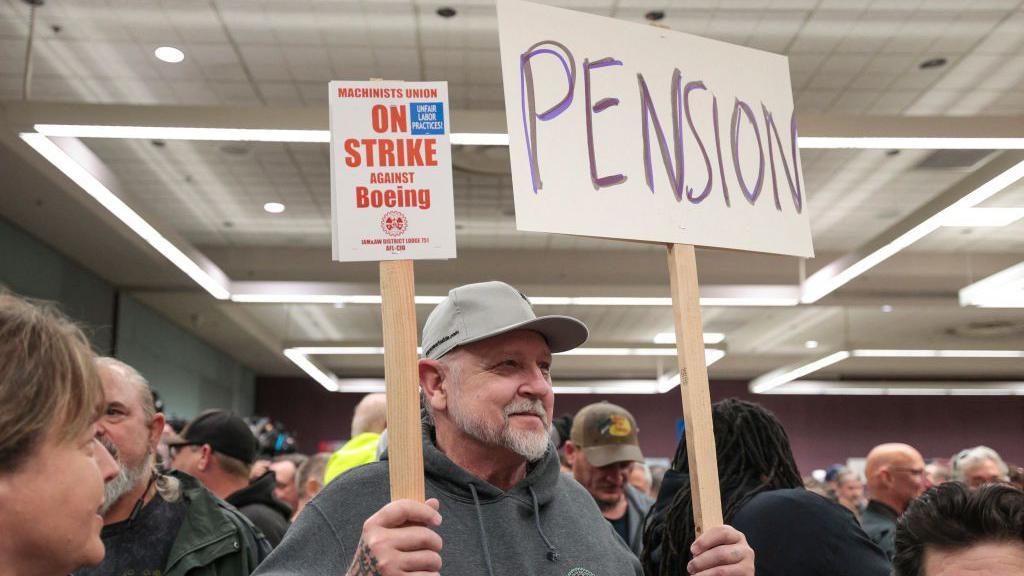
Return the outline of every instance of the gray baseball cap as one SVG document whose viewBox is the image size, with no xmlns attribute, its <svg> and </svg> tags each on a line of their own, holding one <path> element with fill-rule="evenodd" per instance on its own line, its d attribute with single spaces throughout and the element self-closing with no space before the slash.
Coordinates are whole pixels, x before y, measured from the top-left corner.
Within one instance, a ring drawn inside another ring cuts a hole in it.
<svg viewBox="0 0 1024 576">
<path fill-rule="evenodd" d="M 552 353 L 567 351 L 577 347 L 586 341 L 589 335 L 586 327 L 581 321 L 571 317 L 558 315 L 537 317 L 528 298 L 511 286 L 499 280 L 465 285 L 452 289 L 447 296 L 430 314 L 424 327 L 421 341 L 423 358 L 439 359 L 458 346 L 478 341 L 512 331 L 522 329 L 535 331 L 543 335 Z"/>
</svg>

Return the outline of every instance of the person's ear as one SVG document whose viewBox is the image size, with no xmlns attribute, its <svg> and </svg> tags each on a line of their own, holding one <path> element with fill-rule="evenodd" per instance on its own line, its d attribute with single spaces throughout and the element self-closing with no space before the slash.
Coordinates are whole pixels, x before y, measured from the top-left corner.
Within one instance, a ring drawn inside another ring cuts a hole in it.
<svg viewBox="0 0 1024 576">
<path fill-rule="evenodd" d="M 304 493 L 307 499 L 311 499 L 323 488 L 322 483 L 318 480 L 312 478 L 308 478 L 306 482 Z"/>
<path fill-rule="evenodd" d="M 160 413 L 156 413 L 153 418 L 149 428 L 149 446 L 155 451 L 160 442 L 166 422 L 164 414 Z"/>
<path fill-rule="evenodd" d="M 209 444 L 203 444 L 200 448 L 200 457 L 197 466 L 200 471 L 206 471 L 213 466 L 213 450 Z"/>
<path fill-rule="evenodd" d="M 574 444 L 571 440 L 570 441 L 566 441 L 563 447 L 566 457 L 566 459 L 570 467 L 574 466 L 576 458 L 579 457 L 580 451 Z"/>
<path fill-rule="evenodd" d="M 444 366 L 437 360 L 425 358 L 420 360 L 418 365 L 420 386 L 432 410 L 446 410 L 449 380 Z"/>
</svg>

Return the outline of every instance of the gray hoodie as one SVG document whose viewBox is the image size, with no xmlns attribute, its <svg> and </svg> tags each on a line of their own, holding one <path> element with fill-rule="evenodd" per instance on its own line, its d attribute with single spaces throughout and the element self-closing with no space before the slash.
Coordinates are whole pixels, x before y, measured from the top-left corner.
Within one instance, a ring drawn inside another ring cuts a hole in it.
<svg viewBox="0 0 1024 576">
<path fill-rule="evenodd" d="M 438 531 L 443 540 L 441 574 L 454 576 L 642 576 L 642 567 L 600 512 L 590 494 L 574 480 L 560 473 L 558 458 L 552 445 L 542 460 L 531 466 L 525 478 L 506 492 L 474 476 L 452 462 L 433 444 L 432 429 L 425 428 L 423 447 L 427 498 L 438 498 L 443 521 Z M 389 479 L 387 461 L 368 464 L 349 471 L 331 482 L 309 503 L 270 557 L 256 570 L 256 576 L 316 575 L 338 576 L 348 569 L 359 541 L 363 522 L 389 501 Z"/>
</svg>

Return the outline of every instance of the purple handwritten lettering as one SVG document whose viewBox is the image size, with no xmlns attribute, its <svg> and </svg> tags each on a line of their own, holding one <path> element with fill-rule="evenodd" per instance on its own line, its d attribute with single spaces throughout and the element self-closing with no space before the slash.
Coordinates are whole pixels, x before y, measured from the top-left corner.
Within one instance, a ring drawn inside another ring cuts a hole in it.
<svg viewBox="0 0 1024 576">
<path fill-rule="evenodd" d="M 704 200 L 710 193 L 713 181 L 713 173 L 710 158 L 701 138 L 695 127 L 690 110 L 689 96 L 692 90 L 706 90 L 705 84 L 701 81 L 692 81 L 687 83 L 683 91 L 683 95 L 684 109 L 688 125 L 696 140 L 704 159 L 707 173 L 707 180 L 702 192 L 695 196 L 693 188 L 687 187 L 687 197 L 690 202 L 694 204 L 698 204 Z"/>
<path fill-rule="evenodd" d="M 763 147 L 754 114 L 749 105 L 737 98 L 733 110 L 731 122 L 731 144 L 733 161 L 737 178 L 743 194 L 751 205 L 755 204 L 761 192 L 763 183 L 765 167 Z M 754 131 L 759 151 L 759 164 L 758 173 L 753 192 L 748 189 L 742 170 L 739 155 L 740 111 L 748 119 Z"/>
<path fill-rule="evenodd" d="M 567 47 L 556 41 L 547 40 L 536 43 L 520 56 L 521 78 L 520 86 L 522 118 L 534 193 L 543 187 L 537 153 L 537 120 L 550 121 L 565 111 L 573 101 L 575 86 L 575 62 L 572 54 Z M 554 55 L 563 66 L 568 82 L 566 95 L 556 104 L 544 112 L 538 114 L 536 108 L 533 73 L 531 63 L 532 58 L 542 54 Z M 551 48 L 542 48 L 542 46 L 553 46 L 561 50 L 564 55 Z"/>
<path fill-rule="evenodd" d="M 794 179 L 791 175 L 790 170 L 772 113 L 762 104 L 762 110 L 766 124 L 766 131 L 769 147 L 769 155 L 775 206 L 777 210 L 782 211 L 777 185 L 776 170 L 774 159 L 774 149 L 771 136 L 774 132 L 775 141 L 779 149 L 779 154 L 794 205 L 798 214 L 802 212 L 802 195 L 799 170 L 797 164 L 796 146 L 797 138 L 796 133 L 795 114 L 791 122 L 791 131 L 793 158 L 793 172 L 796 181 L 794 186 Z"/>
<path fill-rule="evenodd" d="M 626 181 L 626 175 L 618 174 L 602 177 L 598 176 L 594 143 L 593 126 L 593 115 L 618 104 L 619 100 L 615 98 L 604 98 L 592 107 L 591 82 L 591 70 L 611 66 L 622 66 L 621 61 L 609 57 L 592 62 L 585 58 L 583 65 L 586 112 L 586 130 L 589 161 L 590 176 L 595 190 L 620 184 Z"/>
<path fill-rule="evenodd" d="M 668 143 L 655 109 L 645 80 L 642 74 L 637 74 L 641 103 L 641 118 L 645 175 L 648 188 L 654 193 L 649 124 L 652 119 L 665 169 L 677 201 L 682 201 L 684 182 L 684 165 L 681 123 L 681 102 L 682 98 L 681 81 L 681 72 L 675 68 L 671 82 L 672 120 L 674 151 L 674 167 L 669 155 Z"/>
<path fill-rule="evenodd" d="M 713 95 L 712 109 L 713 125 L 714 131 L 717 160 L 724 198 L 726 206 L 731 207 L 730 199 L 728 191 L 727 181 L 725 177 L 721 147 L 721 142 L 719 126 L 719 120 L 717 101 L 717 97 Z"/>
</svg>

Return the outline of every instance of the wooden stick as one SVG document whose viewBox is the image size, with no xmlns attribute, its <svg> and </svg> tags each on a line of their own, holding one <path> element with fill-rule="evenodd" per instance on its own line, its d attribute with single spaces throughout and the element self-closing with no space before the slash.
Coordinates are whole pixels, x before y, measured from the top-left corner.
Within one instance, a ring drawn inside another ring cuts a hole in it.
<svg viewBox="0 0 1024 576">
<path fill-rule="evenodd" d="M 723 524 L 715 442 L 713 431 L 710 396 L 702 332 L 697 271 L 694 246 L 685 244 L 668 244 L 668 259 L 680 377 L 680 381 L 690 476 L 691 495 L 696 534 L 701 535 L 706 529 Z"/>
<path fill-rule="evenodd" d="M 380 277 L 387 404 L 387 428 L 391 500 L 408 499 L 425 500 L 417 352 L 417 327 L 415 307 L 414 266 L 411 260 L 380 261 Z"/>
</svg>

